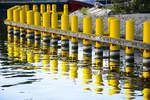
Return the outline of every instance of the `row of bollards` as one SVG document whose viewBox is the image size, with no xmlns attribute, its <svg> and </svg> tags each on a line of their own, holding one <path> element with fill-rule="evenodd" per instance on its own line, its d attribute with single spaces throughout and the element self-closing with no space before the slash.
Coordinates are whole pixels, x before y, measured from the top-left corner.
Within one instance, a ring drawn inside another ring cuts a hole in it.
<svg viewBox="0 0 150 100">
<path fill-rule="evenodd" d="M 7 10 L 7 20 L 10 21 L 37 26 L 40 26 L 46 28 L 52 28 L 57 29 L 59 28 L 58 21 L 58 14 L 55 3 L 52 6 L 48 4 L 45 8 L 45 5 L 41 4 L 40 9 L 40 13 L 37 5 L 33 5 L 33 9 L 31 10 L 30 10 L 28 5 L 20 6 L 15 6 Z M 36 47 L 42 46 L 43 50 L 45 50 L 45 53 L 49 48 L 50 45 L 52 48 L 50 53 L 57 54 L 58 43 L 59 35 L 58 35 L 54 33 L 50 33 L 42 32 L 35 30 L 21 28 L 14 26 L 8 26 L 8 40 L 13 40 L 16 44 L 20 42 L 21 44 L 27 43 L 29 47 L 34 45 Z M 104 32 L 103 29 L 103 19 L 101 18 L 97 18 L 96 21 L 96 35 L 99 36 L 107 35 L 111 38 L 115 38 L 119 39 L 120 37 L 120 20 L 116 18 L 112 17 L 111 17 L 109 18 L 108 19 L 108 32 Z M 115 44 L 110 44 L 110 52 L 109 54 L 110 58 L 109 62 L 110 61 L 109 65 L 111 70 L 118 70 L 118 67 L 120 67 L 120 46 Z M 91 64 L 92 56 L 92 42 L 91 40 L 83 39 L 83 63 L 87 64 Z M 134 48 L 128 47 L 125 48 L 126 56 L 125 55 L 126 63 L 126 72 L 129 73 L 133 73 L 134 69 Z M 150 78 L 150 51 L 148 50 L 143 50 L 143 78 Z M 66 3 L 64 6 L 64 10 L 61 16 L 61 30 L 68 31 L 70 30 L 68 5 Z M 103 57 L 103 43 L 95 41 L 95 53 L 96 57 L 95 58 L 95 62 L 97 66 L 101 66 L 103 65 L 102 61 Z M 60 36 L 61 40 L 61 56 L 64 57 L 69 58 L 69 43 L 70 37 L 68 36 L 62 35 Z M 126 40 L 130 40 L 130 41 L 134 40 L 134 22 L 133 20 L 130 20 L 126 21 Z M 83 18 L 83 34 L 88 34 L 88 35 L 92 34 L 92 18 L 88 16 L 87 16 Z M 72 49 L 71 53 L 72 51 L 71 59 L 74 60 L 78 60 L 78 38 L 75 37 L 71 37 Z M 150 42 L 150 22 L 148 21 L 144 23 L 143 42 L 149 44 Z M 71 16 L 71 31 L 74 32 L 78 32 L 78 17 L 76 16 Z"/>
</svg>

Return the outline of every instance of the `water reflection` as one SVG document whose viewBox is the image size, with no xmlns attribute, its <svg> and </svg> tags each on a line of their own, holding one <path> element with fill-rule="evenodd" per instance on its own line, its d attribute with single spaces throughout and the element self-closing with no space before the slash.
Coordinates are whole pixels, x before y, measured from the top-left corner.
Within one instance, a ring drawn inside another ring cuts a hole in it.
<svg viewBox="0 0 150 100">
<path fill-rule="evenodd" d="M 0 68 L 0 77 L 4 82 L 0 84 L 0 88 L 4 88 L 13 87 L 14 90 L 18 88 L 18 86 L 22 86 L 26 88 L 30 86 L 32 87 L 35 86 L 36 90 L 32 89 L 32 92 L 28 89 L 31 93 L 38 92 L 42 90 L 45 94 L 42 95 L 47 96 L 49 95 L 44 92 L 49 92 L 52 96 L 58 94 L 61 88 L 63 89 L 62 95 L 66 96 L 65 93 L 69 92 L 73 92 L 81 97 L 81 96 L 88 92 L 89 97 L 87 100 L 91 99 L 92 94 L 95 99 L 97 95 L 98 99 L 103 99 L 109 100 L 112 95 L 115 99 L 124 100 L 128 100 L 139 99 L 143 98 L 145 100 L 150 100 L 150 88 L 149 81 L 143 82 L 143 80 L 139 78 L 139 75 L 132 73 L 126 73 L 126 71 L 121 70 L 120 67 L 124 67 L 120 63 L 116 64 L 110 64 L 108 60 L 101 57 L 98 59 L 94 59 L 96 58 L 91 56 L 87 57 L 83 57 L 80 59 L 76 58 L 76 54 L 68 56 L 69 57 L 59 56 L 58 52 L 62 48 L 52 48 L 48 46 L 42 46 L 42 48 L 32 45 L 29 46 L 25 44 L 16 44 L 12 42 L 7 42 L 7 53 L 8 55 L 7 60 L 2 60 L 0 63 L 2 65 Z M 84 53 L 80 52 L 79 57 Z M 37 97 L 41 97 L 41 95 L 37 95 Z M 64 52 L 65 53 L 68 55 L 68 52 Z M 74 97 L 71 93 L 70 96 Z M 107 64 L 110 66 L 105 66 Z M 105 53 L 105 49 L 103 52 Z M 134 72 L 133 70 L 130 72 Z M 13 93 L 17 96 L 17 94 Z M 26 90 L 21 90 L 24 91 Z"/>
</svg>

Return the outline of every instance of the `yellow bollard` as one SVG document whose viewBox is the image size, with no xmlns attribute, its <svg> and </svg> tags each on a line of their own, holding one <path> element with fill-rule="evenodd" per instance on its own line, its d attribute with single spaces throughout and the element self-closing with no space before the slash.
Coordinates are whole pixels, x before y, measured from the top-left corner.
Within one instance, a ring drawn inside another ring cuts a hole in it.
<svg viewBox="0 0 150 100">
<path fill-rule="evenodd" d="M 83 51 L 83 59 L 85 62 L 86 63 L 91 64 L 92 56 L 92 41 L 84 39 L 83 40 L 83 46 L 84 44 Z M 88 16 L 86 17 L 84 17 L 83 20 L 83 33 L 86 34 L 92 34 L 92 18 Z"/>
<path fill-rule="evenodd" d="M 144 50 L 143 53 L 143 78 L 148 79 L 150 78 L 150 50 Z M 143 42 L 146 43 L 150 44 L 150 21 L 146 21 L 148 22 L 144 22 L 143 35 Z"/>
<path fill-rule="evenodd" d="M 13 39 L 13 27 L 12 26 L 8 26 L 8 30 L 7 28 L 8 34 L 8 41 L 12 41 Z M 10 7 L 7 11 L 7 20 L 9 21 L 13 21 L 13 9 L 11 8 Z"/>
<path fill-rule="evenodd" d="M 103 43 L 99 42 L 96 42 L 95 45 L 95 57 L 96 55 L 95 60 L 96 67 L 102 67 L 103 65 L 103 59 L 102 61 L 103 57 L 103 50 L 102 46 L 103 48 Z M 103 34 L 103 19 L 101 18 L 96 18 L 96 33 L 94 33 L 98 36 L 102 36 Z"/>
<path fill-rule="evenodd" d="M 29 5 L 25 5 L 25 11 L 29 11 L 30 9 L 29 10 Z"/>
<path fill-rule="evenodd" d="M 72 60 L 78 60 L 78 38 L 74 37 L 73 36 L 71 40 L 72 42 Z M 78 16 L 71 16 L 71 31 L 74 32 L 78 32 Z"/>
<path fill-rule="evenodd" d="M 19 9 L 15 9 L 14 11 L 13 9 L 13 21 L 16 22 L 20 22 L 20 10 Z M 20 31 L 18 27 L 14 27 L 14 43 L 18 43 L 19 41 L 19 36 L 20 38 L 19 34 L 20 36 Z"/>
<path fill-rule="evenodd" d="M 57 11 L 56 4 L 52 4 L 52 13 L 56 13 Z"/>
<path fill-rule="evenodd" d="M 109 36 L 110 34 L 110 30 L 111 24 L 110 26 L 111 20 L 115 19 L 117 19 L 113 17 L 109 17 L 108 20 L 108 32 L 104 34 Z"/>
<path fill-rule="evenodd" d="M 110 45 L 110 61 L 109 66 L 110 64 L 110 69 L 117 67 L 119 67 L 120 63 L 120 46 L 119 45 L 111 44 Z M 111 26 L 110 29 L 110 37 L 113 38 L 120 38 L 120 20 L 118 19 L 113 19 L 112 21 L 111 19 L 110 26 Z"/>
<path fill-rule="evenodd" d="M 26 40 L 26 30 L 24 28 L 20 28 L 20 43 L 23 44 L 24 44 L 24 43 Z M 20 23 L 25 24 L 26 22 L 26 11 L 24 10 L 20 10 Z"/>
<path fill-rule="evenodd" d="M 68 4 L 64 4 L 64 14 L 68 15 L 69 14 L 68 9 Z"/>
<path fill-rule="evenodd" d="M 125 55 L 126 63 L 126 72 L 129 73 L 133 73 L 134 69 L 134 48 L 128 47 L 126 47 L 126 57 Z M 126 40 L 134 40 L 134 21 L 133 20 L 130 20 L 126 21 Z"/>
<path fill-rule="evenodd" d="M 21 10 L 25 10 L 25 5 L 23 5 L 22 7 L 21 5 Z"/>
<path fill-rule="evenodd" d="M 45 6 L 46 5 L 42 4 L 40 6 L 40 12 L 42 15 L 45 11 Z"/>
<path fill-rule="evenodd" d="M 150 88 L 144 88 L 142 92 L 143 92 L 143 96 L 144 100 L 150 100 Z"/>
<path fill-rule="evenodd" d="M 54 33 L 52 33 L 51 36 L 51 40 L 52 52 L 51 50 L 52 54 L 53 54 L 57 55 L 58 41 L 58 35 Z M 51 16 L 51 28 L 57 29 L 58 27 L 58 14 L 56 13 L 52 13 Z"/>
<path fill-rule="evenodd" d="M 34 39 L 35 37 L 35 47 L 39 47 L 41 42 L 41 32 L 37 31 L 34 31 L 35 35 Z M 40 26 L 41 25 L 41 21 L 40 23 L 41 20 L 40 17 L 41 19 L 40 14 L 39 12 L 34 12 L 34 25 L 36 26 Z"/>
<path fill-rule="evenodd" d="M 62 49 L 61 56 L 64 57 L 69 57 L 69 37 L 67 36 L 61 35 L 61 51 Z M 61 16 L 61 29 L 65 31 L 69 31 L 69 16 L 64 14 Z"/>
<path fill-rule="evenodd" d="M 27 44 L 28 46 L 32 46 L 32 44 L 34 41 L 34 34 L 33 30 L 27 29 Z M 32 10 L 28 10 L 30 11 L 27 11 L 27 24 L 32 25 L 34 25 L 34 12 Z"/>
<path fill-rule="evenodd" d="M 51 5 L 49 4 L 46 5 L 47 11 L 47 13 L 51 13 Z"/>
<path fill-rule="evenodd" d="M 43 12 L 43 27 L 48 28 L 50 28 L 50 13 L 45 12 L 44 14 Z M 50 46 L 50 34 L 48 33 L 43 32 L 42 39 L 43 37 L 43 46 Z"/>
<path fill-rule="evenodd" d="M 33 10 L 34 12 L 38 12 L 38 5 L 33 5 Z"/>
</svg>

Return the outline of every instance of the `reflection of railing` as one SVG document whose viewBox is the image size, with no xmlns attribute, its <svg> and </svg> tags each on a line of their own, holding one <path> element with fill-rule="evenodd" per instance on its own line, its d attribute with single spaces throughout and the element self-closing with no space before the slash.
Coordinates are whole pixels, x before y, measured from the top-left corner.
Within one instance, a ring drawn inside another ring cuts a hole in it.
<svg viewBox="0 0 150 100">
<path fill-rule="evenodd" d="M 39 3 L 50 2 L 54 3 L 55 2 L 67 2 L 69 0 L 0 0 L 0 3 Z"/>
</svg>

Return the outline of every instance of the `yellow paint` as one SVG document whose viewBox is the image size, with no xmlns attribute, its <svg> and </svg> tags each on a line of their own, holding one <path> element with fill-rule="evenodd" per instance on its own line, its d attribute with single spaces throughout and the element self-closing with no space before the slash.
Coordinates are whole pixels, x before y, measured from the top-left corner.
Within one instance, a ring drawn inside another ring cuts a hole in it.
<svg viewBox="0 0 150 100">
<path fill-rule="evenodd" d="M 20 22 L 20 10 L 19 9 L 15 9 L 14 11 L 13 9 L 13 21 L 16 22 Z"/>
<path fill-rule="evenodd" d="M 83 33 L 88 34 L 92 34 L 92 18 L 88 16 L 86 17 L 84 17 L 83 20 Z"/>
<path fill-rule="evenodd" d="M 25 11 L 29 11 L 30 9 L 29 10 L 29 5 L 25 5 Z"/>
<path fill-rule="evenodd" d="M 50 13 L 51 13 L 51 5 L 49 4 L 46 5 L 47 9 L 47 12 Z"/>
<path fill-rule="evenodd" d="M 69 14 L 68 9 L 68 4 L 64 4 L 64 14 L 68 15 Z"/>
<path fill-rule="evenodd" d="M 104 33 L 107 35 L 111 34 L 110 33 L 110 29 L 111 25 L 110 26 L 111 20 L 116 19 L 113 17 L 109 17 L 108 20 L 108 33 Z"/>
<path fill-rule="evenodd" d="M 9 8 L 7 11 L 7 20 L 9 21 L 13 21 L 13 9 Z"/>
<path fill-rule="evenodd" d="M 20 23 L 26 23 L 26 11 L 24 10 L 20 10 Z"/>
<path fill-rule="evenodd" d="M 150 88 L 144 88 L 143 91 L 143 96 L 144 100 L 150 100 Z"/>
<path fill-rule="evenodd" d="M 30 11 L 27 11 L 27 24 L 34 25 L 34 13 L 31 9 Z"/>
<path fill-rule="evenodd" d="M 56 13 L 52 13 L 51 18 L 51 28 L 55 28 L 54 29 L 58 28 L 58 14 Z"/>
<path fill-rule="evenodd" d="M 45 6 L 46 5 L 42 4 L 40 6 L 40 12 L 42 15 L 45 11 Z"/>
<path fill-rule="evenodd" d="M 69 16 L 64 14 L 61 16 L 61 29 L 65 31 L 69 31 Z M 68 38 L 70 37 L 66 36 L 61 35 L 61 40 L 65 40 L 70 39 Z"/>
<path fill-rule="evenodd" d="M 150 72 L 143 72 L 143 78 L 150 78 Z"/>
<path fill-rule="evenodd" d="M 84 68 L 82 69 L 83 75 L 83 82 L 84 84 L 88 84 L 92 82 L 92 72 L 90 68 Z"/>
<path fill-rule="evenodd" d="M 33 5 L 33 10 L 34 12 L 38 12 L 38 5 Z"/>
<path fill-rule="evenodd" d="M 144 21 L 143 34 L 143 42 L 146 43 L 150 43 L 150 21 L 146 21 L 145 23 Z"/>
<path fill-rule="evenodd" d="M 56 4 L 52 4 L 52 13 L 56 13 L 57 11 Z"/>
<path fill-rule="evenodd" d="M 39 12 L 35 12 L 34 15 L 34 25 L 36 26 L 40 26 L 41 25 L 40 20 L 40 13 Z"/>
<path fill-rule="evenodd" d="M 103 19 L 101 18 L 96 18 L 96 35 L 103 35 Z"/>
<path fill-rule="evenodd" d="M 62 71 L 61 75 L 66 76 L 70 75 L 69 74 L 68 71 L 69 73 L 69 65 L 67 61 L 62 61 Z"/>
</svg>

